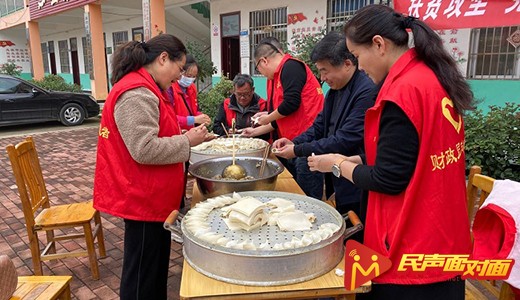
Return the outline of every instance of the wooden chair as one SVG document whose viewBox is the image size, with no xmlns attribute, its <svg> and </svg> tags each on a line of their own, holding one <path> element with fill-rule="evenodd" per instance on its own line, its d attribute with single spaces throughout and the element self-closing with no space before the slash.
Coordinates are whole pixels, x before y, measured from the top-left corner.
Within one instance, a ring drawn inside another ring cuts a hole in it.
<svg viewBox="0 0 520 300">
<path fill-rule="evenodd" d="M 49 200 L 38 157 L 32 137 L 28 138 L 15 146 L 10 145 L 6 147 L 15 177 L 21 201 L 29 239 L 34 271 L 35 275 L 43 275 L 41 262 L 47 260 L 58 259 L 69 257 L 88 256 L 93 278 L 97 280 L 99 276 L 98 264 L 94 244 L 95 237 L 98 241 L 99 253 L 101 257 L 106 256 L 100 214 L 92 207 L 92 201 L 54 206 L 50 206 Z M 56 253 L 56 241 L 67 240 L 77 238 L 85 238 L 87 251 L 81 250 L 72 252 Z M 54 230 L 58 230 L 83 226 L 83 233 L 77 234 L 65 234 L 58 236 L 54 236 Z M 38 232 L 45 231 L 47 239 L 47 244 L 41 253 Z M 91 225 L 93 219 L 95 224 L 93 231 Z"/>
<path fill-rule="evenodd" d="M 477 166 L 471 166 L 467 186 L 467 205 L 470 224 L 472 224 L 476 212 L 484 202 L 492 190 L 495 179 L 481 174 L 481 167 Z M 499 289 L 495 281 L 481 280 L 478 282 L 491 293 L 500 300 L 512 300 L 515 298 L 510 286 L 506 282 L 502 282 L 501 288 Z M 469 281 L 466 281 L 466 291 L 473 295 L 466 298 L 467 299 L 487 299 Z M 474 296 L 479 293 L 481 294 L 478 296 Z"/>
</svg>

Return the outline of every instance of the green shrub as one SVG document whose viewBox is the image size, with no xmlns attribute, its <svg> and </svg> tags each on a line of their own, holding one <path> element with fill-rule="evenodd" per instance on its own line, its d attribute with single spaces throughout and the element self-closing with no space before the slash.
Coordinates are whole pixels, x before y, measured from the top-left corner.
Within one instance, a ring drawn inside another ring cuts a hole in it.
<svg viewBox="0 0 520 300">
<path fill-rule="evenodd" d="M 42 80 L 29 80 L 34 84 L 42 88 L 53 91 L 60 91 L 77 92 L 81 92 L 81 88 L 79 85 L 66 83 L 62 77 L 52 74 L 50 74 L 45 76 Z"/>
<path fill-rule="evenodd" d="M 199 67 L 198 73 L 198 77 L 203 83 L 206 78 L 210 78 L 214 74 L 215 74 L 217 70 L 210 58 L 209 52 L 205 54 L 205 50 L 210 48 L 204 49 L 204 46 L 196 42 L 192 41 L 188 41 L 186 44 L 186 48 L 188 49 L 188 53 L 192 55 L 197 63 Z"/>
<path fill-rule="evenodd" d="M 315 46 L 326 34 L 325 30 L 320 31 L 322 32 L 316 33 L 312 33 L 297 35 L 293 35 L 292 40 L 295 50 L 290 52 L 290 54 L 307 64 L 314 74 L 321 85 L 322 83 L 321 78 L 318 70 L 315 65 L 311 60 L 310 56 Z"/>
<path fill-rule="evenodd" d="M 1 64 L 0 67 L 0 72 L 1 74 L 5 74 L 13 76 L 18 77 L 21 75 L 22 67 L 15 64 L 16 63 L 10 62 L 6 62 L 8 63 Z"/>
<path fill-rule="evenodd" d="M 478 165 L 482 167 L 483 173 L 494 178 L 501 179 L 508 179 L 520 181 L 520 104 L 507 103 L 504 107 L 490 106 L 490 111 L 485 115 L 481 110 L 477 110 L 465 117 L 465 128 L 466 140 L 465 146 L 467 169 L 473 165 Z"/>
<path fill-rule="evenodd" d="M 216 116 L 218 114 L 219 108 L 224 99 L 228 98 L 231 94 L 233 90 L 233 82 L 226 77 L 222 76 L 220 81 L 212 87 L 209 91 L 198 94 L 198 103 L 200 110 L 209 116 L 213 120 Z"/>
</svg>

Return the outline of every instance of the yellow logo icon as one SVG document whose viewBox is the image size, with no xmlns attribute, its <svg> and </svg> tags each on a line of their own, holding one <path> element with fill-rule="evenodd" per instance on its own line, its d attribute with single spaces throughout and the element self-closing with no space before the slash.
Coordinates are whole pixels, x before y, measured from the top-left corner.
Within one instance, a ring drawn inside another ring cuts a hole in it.
<svg viewBox="0 0 520 300">
<path fill-rule="evenodd" d="M 351 291 L 365 283 L 387 271 L 391 266 L 391 261 L 387 258 L 367 247 L 353 240 L 348 240 L 346 244 L 345 261 L 345 273 L 344 284 L 346 289 Z"/>
<path fill-rule="evenodd" d="M 457 114 L 458 118 L 458 121 L 455 120 L 452 115 L 452 110 L 454 110 L 454 106 L 453 101 L 446 97 L 445 96 L 442 100 L 442 112 L 445 118 L 454 126 L 455 130 L 459 133 L 462 126 L 462 118 L 460 114 Z M 451 107 L 451 110 L 450 109 L 447 107 L 449 106 Z"/>
</svg>

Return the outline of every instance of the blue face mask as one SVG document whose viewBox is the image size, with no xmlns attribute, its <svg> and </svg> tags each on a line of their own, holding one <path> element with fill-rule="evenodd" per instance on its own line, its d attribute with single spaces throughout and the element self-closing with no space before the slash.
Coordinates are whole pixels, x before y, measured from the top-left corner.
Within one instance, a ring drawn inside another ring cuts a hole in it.
<svg viewBox="0 0 520 300">
<path fill-rule="evenodd" d="M 183 75 L 182 76 L 180 80 L 178 80 L 178 83 L 182 86 L 186 88 L 190 86 L 195 80 L 197 78 L 193 77 L 187 77 Z"/>
</svg>

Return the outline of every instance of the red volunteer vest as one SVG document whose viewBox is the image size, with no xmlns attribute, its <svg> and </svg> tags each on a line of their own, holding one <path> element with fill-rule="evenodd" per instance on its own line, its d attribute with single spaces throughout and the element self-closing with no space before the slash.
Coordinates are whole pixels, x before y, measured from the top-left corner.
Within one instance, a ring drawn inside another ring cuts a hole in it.
<svg viewBox="0 0 520 300">
<path fill-rule="evenodd" d="M 398 284 L 425 284 L 444 281 L 454 277 L 453 273 L 443 272 L 441 268 L 428 268 L 424 271 L 416 272 L 405 272 L 397 271 L 403 254 L 469 254 L 471 249 L 469 225 L 466 204 L 464 139 L 464 131 L 461 116 L 455 113 L 452 102 L 434 74 L 424 63 L 417 59 L 415 50 L 411 49 L 398 59 L 390 71 L 379 93 L 374 107 L 366 111 L 365 126 L 365 144 L 367 164 L 371 166 L 375 164 L 381 114 L 386 101 L 392 101 L 402 109 L 414 125 L 419 135 L 419 150 L 416 168 L 408 186 L 405 191 L 397 195 L 390 195 L 369 191 L 364 242 L 366 246 L 390 258 L 392 262 L 391 270 L 372 280 L 377 283 Z"/>
<path fill-rule="evenodd" d="M 197 93 L 197 89 L 195 84 L 191 84 L 186 90 L 186 94 L 184 94 L 178 82 L 172 84 L 173 91 L 173 95 L 175 110 L 176 115 L 185 117 L 190 116 L 195 116 L 201 114 L 198 112 Z M 184 129 L 189 129 L 194 126 L 188 126 Z"/>
<path fill-rule="evenodd" d="M 226 98 L 224 101 L 223 106 L 225 111 L 227 124 L 229 126 L 231 126 L 232 122 L 232 119 L 235 118 L 236 120 L 236 111 L 229 109 L 230 99 L 230 98 Z M 258 111 L 265 111 L 266 109 L 266 100 L 260 98 L 258 102 L 259 108 L 260 110 Z"/>
<path fill-rule="evenodd" d="M 305 131 L 312 125 L 316 117 L 323 108 L 324 98 L 323 92 L 319 83 L 314 75 L 308 66 L 304 64 L 306 71 L 307 79 L 301 94 L 301 101 L 300 106 L 297 111 L 276 121 L 278 126 L 278 130 L 279 138 L 284 137 L 291 140 Z M 276 71 L 272 82 L 274 90 L 274 93 L 272 101 L 273 107 L 268 109 L 276 110 L 283 101 L 283 89 L 280 78 L 282 68 L 286 61 L 290 59 L 297 60 L 286 53 L 283 58 Z M 271 97 L 270 93 L 267 97 Z"/>
<path fill-rule="evenodd" d="M 148 165 L 140 164 L 133 159 L 127 149 L 117 128 L 114 117 L 114 111 L 115 105 L 121 95 L 126 91 L 140 87 L 145 87 L 154 93 L 159 100 L 159 137 L 168 137 L 180 134 L 180 129 L 173 108 L 169 102 L 162 94 L 151 76 L 145 69 L 141 68 L 140 70 L 127 74 L 118 82 L 114 85 L 104 105 L 99 132 L 96 167 L 94 182 L 94 208 L 112 215 L 131 220 L 163 222 L 171 211 L 179 208 L 184 186 L 184 164 L 180 163 L 165 165 Z"/>
</svg>

